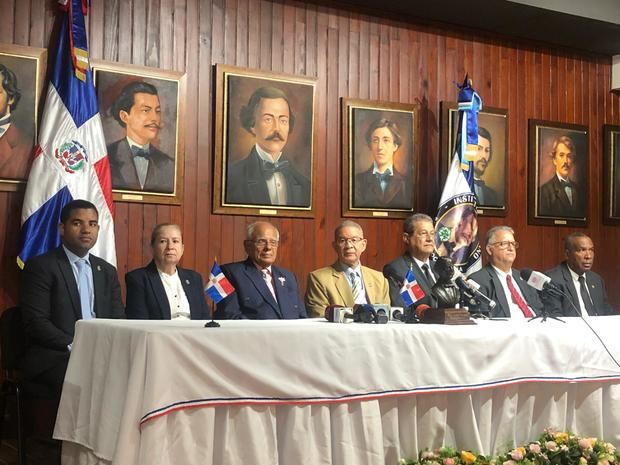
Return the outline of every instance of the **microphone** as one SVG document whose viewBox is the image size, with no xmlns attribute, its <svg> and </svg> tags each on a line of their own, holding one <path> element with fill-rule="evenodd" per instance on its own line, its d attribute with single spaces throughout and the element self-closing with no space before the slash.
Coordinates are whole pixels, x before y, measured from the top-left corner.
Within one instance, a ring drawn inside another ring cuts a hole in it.
<svg viewBox="0 0 620 465">
<path fill-rule="evenodd" d="M 425 304 L 419 304 L 415 309 L 416 316 L 420 319 L 421 319 L 426 310 L 427 310 L 431 308 L 429 305 Z"/>
<path fill-rule="evenodd" d="M 325 308 L 325 316 L 326 320 L 330 322 L 343 323 L 350 323 L 354 320 L 353 309 L 349 307 L 345 307 L 338 305 L 331 305 Z"/>
<path fill-rule="evenodd" d="M 465 280 L 462 276 L 458 276 L 455 280 L 455 282 L 461 291 L 466 292 L 472 293 L 479 298 L 485 302 L 486 302 L 489 308 L 492 309 L 496 307 L 496 302 L 487 296 L 479 290 L 480 286 L 478 283 L 472 280 Z"/>
<path fill-rule="evenodd" d="M 558 296 L 564 296 L 564 293 L 560 287 L 555 283 L 548 276 L 543 273 L 529 269 L 523 269 L 520 273 L 521 278 L 525 280 L 529 286 L 534 288 L 539 291 L 546 291 L 553 295 Z"/>
<path fill-rule="evenodd" d="M 356 322 L 367 323 L 371 323 L 375 320 L 376 314 L 375 310 L 372 305 L 368 304 L 356 304 L 353 308 L 353 321 Z"/>
</svg>

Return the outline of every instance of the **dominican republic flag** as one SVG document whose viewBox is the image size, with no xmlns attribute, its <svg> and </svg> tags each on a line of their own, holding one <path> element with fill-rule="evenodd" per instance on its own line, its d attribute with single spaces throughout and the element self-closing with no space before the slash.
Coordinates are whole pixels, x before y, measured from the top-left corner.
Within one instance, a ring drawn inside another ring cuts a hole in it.
<svg viewBox="0 0 620 465">
<path fill-rule="evenodd" d="M 404 302 L 407 306 L 411 306 L 417 301 L 424 297 L 425 295 L 424 291 L 422 290 L 415 277 L 413 272 L 410 268 L 404 280 L 403 286 L 401 289 L 400 294 Z"/>
<path fill-rule="evenodd" d="M 218 303 L 229 295 L 236 291 L 221 270 L 220 266 L 214 261 L 210 274 L 209 281 L 205 289 L 205 291 L 214 302 Z"/>
<path fill-rule="evenodd" d="M 456 268 L 466 275 L 481 268 L 481 250 L 478 238 L 477 207 L 477 200 L 474 189 L 473 163 L 477 154 L 478 142 L 478 113 L 482 108 L 482 102 L 479 96 L 472 88 L 470 80 L 466 76 L 458 95 L 458 110 L 459 114 L 455 148 L 453 159 L 441 196 L 435 222 L 436 235 L 435 240 L 436 252 L 438 256 L 451 258 Z"/>
<path fill-rule="evenodd" d="M 28 259 L 59 246 L 61 242 L 58 227 L 61 209 L 69 202 L 75 199 L 86 199 L 98 208 L 100 229 L 98 240 L 91 252 L 112 264 L 116 264 L 110 167 L 91 73 L 88 62 L 88 50 L 84 16 L 87 12 L 87 0 L 65 0 L 61 2 L 61 26 L 54 66 L 52 71 L 37 145 L 27 185 L 22 214 L 22 245 L 17 261 L 22 268 Z"/>
</svg>

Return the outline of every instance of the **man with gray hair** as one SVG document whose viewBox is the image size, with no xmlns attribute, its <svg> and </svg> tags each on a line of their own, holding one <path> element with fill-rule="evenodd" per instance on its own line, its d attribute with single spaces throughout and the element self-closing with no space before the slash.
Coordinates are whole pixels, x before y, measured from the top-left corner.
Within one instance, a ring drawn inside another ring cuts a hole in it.
<svg viewBox="0 0 620 465">
<path fill-rule="evenodd" d="M 274 265 L 280 243 L 279 231 L 271 223 L 260 221 L 248 225 L 244 247 L 248 257 L 245 261 L 227 264 L 221 266 L 222 271 L 236 290 L 217 304 L 216 317 L 220 319 L 292 319 L 303 318 L 307 316 L 303 302 L 300 296 L 297 280 L 294 273 Z"/>
<path fill-rule="evenodd" d="M 437 279 L 433 271 L 434 263 L 429 259 L 434 250 L 434 241 L 435 231 L 432 218 L 425 214 L 417 213 L 406 218 L 403 224 L 403 232 L 402 239 L 405 245 L 405 253 L 384 266 L 383 273 L 388 280 L 391 306 L 406 307 L 400 294 L 401 289 L 408 271 L 412 271 L 425 296 L 419 303 L 424 303 L 431 305 L 430 299 L 431 289 Z"/>
<path fill-rule="evenodd" d="M 565 252 L 566 260 L 545 273 L 556 283 L 562 285 L 566 295 L 562 300 L 561 305 L 564 316 L 586 316 L 609 315 L 615 313 L 608 301 L 604 280 L 599 274 L 591 271 L 594 261 L 595 254 L 593 240 L 582 232 L 575 232 L 565 237 Z"/>
<path fill-rule="evenodd" d="M 380 272 L 361 265 L 361 255 L 365 251 L 367 244 L 361 225 L 348 220 L 341 223 L 335 230 L 334 241 L 332 245 L 338 256 L 338 260 L 332 265 L 313 271 L 308 277 L 305 299 L 306 308 L 309 315 L 316 317 L 323 316 L 326 307 L 330 305 L 341 305 L 345 307 L 352 307 L 356 304 L 390 304 L 389 289 L 387 281 Z"/>
<path fill-rule="evenodd" d="M 480 312 L 489 313 L 491 317 L 510 317 L 514 319 L 521 319 L 534 317 L 543 310 L 543 305 L 535 289 L 531 287 L 522 279 L 518 270 L 512 268 L 519 245 L 514 236 L 514 230 L 508 226 L 497 226 L 488 230 L 486 238 L 486 251 L 490 262 L 485 267 L 469 276 L 470 279 L 480 284 L 480 291 L 498 304 L 494 309 L 489 309 L 485 302 L 481 303 Z M 554 311 L 549 313 L 558 313 Z"/>
</svg>

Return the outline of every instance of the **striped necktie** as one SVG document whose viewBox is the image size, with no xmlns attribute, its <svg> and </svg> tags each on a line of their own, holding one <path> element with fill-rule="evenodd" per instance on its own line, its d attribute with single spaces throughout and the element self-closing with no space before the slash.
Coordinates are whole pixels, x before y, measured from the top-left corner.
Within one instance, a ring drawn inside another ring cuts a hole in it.
<svg viewBox="0 0 620 465">
<path fill-rule="evenodd" d="M 362 303 L 362 288 L 358 273 L 354 271 L 350 273 L 351 285 L 352 292 L 355 303 Z"/>
</svg>

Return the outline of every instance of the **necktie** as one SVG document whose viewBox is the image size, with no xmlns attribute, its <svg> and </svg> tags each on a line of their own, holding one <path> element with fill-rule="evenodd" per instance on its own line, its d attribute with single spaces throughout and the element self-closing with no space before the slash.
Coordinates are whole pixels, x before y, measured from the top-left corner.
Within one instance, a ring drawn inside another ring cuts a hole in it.
<svg viewBox="0 0 620 465">
<path fill-rule="evenodd" d="M 430 285 L 433 285 L 435 282 L 432 276 L 431 275 L 429 268 L 427 264 L 423 264 L 422 267 L 423 272 L 427 280 Z"/>
<path fill-rule="evenodd" d="M 571 183 L 566 181 L 561 180 L 560 182 L 561 186 L 566 194 L 570 204 L 572 205 L 573 204 L 572 187 Z"/>
<path fill-rule="evenodd" d="M 513 283 L 510 275 L 506 276 L 507 285 L 509 289 L 513 302 L 517 305 L 522 312 L 526 318 L 530 318 L 534 316 L 533 314 L 521 296 L 517 291 Z"/>
<path fill-rule="evenodd" d="M 382 191 L 384 193 L 387 188 L 388 183 L 391 177 L 391 173 L 390 170 L 387 170 L 383 173 L 375 173 L 375 175 L 378 181 Z"/>
<path fill-rule="evenodd" d="M 263 170 L 265 174 L 268 179 L 272 177 L 274 173 L 283 171 L 288 168 L 289 163 L 288 160 L 282 160 L 274 163 L 265 161 L 263 163 Z"/>
<path fill-rule="evenodd" d="M 148 159 L 149 155 L 149 151 L 144 149 L 133 146 L 132 146 L 131 150 L 134 157 L 141 157 L 147 159 Z"/>
<path fill-rule="evenodd" d="M 585 281 L 585 278 L 582 274 L 578 279 L 580 286 L 580 293 L 586 310 L 589 315 L 596 315 L 592 301 L 589 294 L 587 290 L 587 285 Z"/>
<path fill-rule="evenodd" d="M 268 269 L 262 269 L 261 272 L 266 283 L 275 301 L 277 302 L 277 299 L 274 287 L 273 279 L 271 273 Z"/>
<path fill-rule="evenodd" d="M 82 314 L 82 319 L 86 320 L 94 318 L 91 311 L 91 298 L 92 292 L 91 285 L 91 281 L 88 270 L 89 265 L 85 259 L 79 259 L 76 263 L 78 271 L 78 289 L 80 297 L 81 310 Z"/>
<path fill-rule="evenodd" d="M 362 303 L 362 291 L 361 284 L 359 280 L 359 276 L 357 272 L 351 272 L 350 275 L 351 283 L 351 287 L 354 300 L 355 303 Z"/>
</svg>

